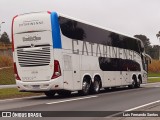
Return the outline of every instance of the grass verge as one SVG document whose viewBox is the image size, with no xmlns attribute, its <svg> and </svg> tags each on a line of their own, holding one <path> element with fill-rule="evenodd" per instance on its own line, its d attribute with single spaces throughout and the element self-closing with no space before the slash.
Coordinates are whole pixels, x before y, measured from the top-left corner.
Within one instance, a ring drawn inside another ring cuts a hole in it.
<svg viewBox="0 0 160 120">
<path fill-rule="evenodd" d="M 3 88 L 5 89 L 0 89 L 0 99 L 3 99 L 16 98 L 26 97 L 30 96 L 43 95 L 43 93 L 38 93 L 24 92 L 19 92 L 17 88 Z"/>
<path fill-rule="evenodd" d="M 148 78 L 148 83 L 151 83 L 160 82 L 160 78 Z M 160 77 L 160 73 L 150 73 L 152 72 L 148 73 L 148 77 Z"/>
<path fill-rule="evenodd" d="M 150 73 L 152 72 L 148 73 L 148 77 L 160 77 L 160 73 Z"/>
<path fill-rule="evenodd" d="M 160 78 L 148 78 L 148 83 L 151 83 L 160 82 Z"/>
</svg>

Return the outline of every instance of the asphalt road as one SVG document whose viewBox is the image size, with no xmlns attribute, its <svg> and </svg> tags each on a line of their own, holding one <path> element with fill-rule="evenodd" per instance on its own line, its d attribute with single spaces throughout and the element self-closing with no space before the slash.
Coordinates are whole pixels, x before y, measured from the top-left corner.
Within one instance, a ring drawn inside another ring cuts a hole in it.
<svg viewBox="0 0 160 120">
<path fill-rule="evenodd" d="M 53 120 L 65 119 L 66 120 L 70 120 L 75 119 L 74 116 L 80 118 L 75 118 L 78 119 L 83 119 L 85 118 L 79 116 L 86 116 L 86 115 L 90 116 L 84 119 L 92 120 L 101 119 L 103 118 L 98 118 L 99 114 L 103 114 L 105 118 L 104 114 L 109 115 L 113 115 L 119 112 L 123 111 L 130 110 L 133 108 L 156 101 L 160 100 L 160 83 L 156 83 L 154 84 L 150 84 L 142 85 L 142 87 L 137 89 L 120 88 L 107 91 L 103 90 L 102 89 L 100 94 L 84 96 L 79 96 L 75 93 L 72 94 L 71 97 L 67 98 L 63 98 L 58 96 L 55 96 L 55 98 L 50 98 L 50 99 L 44 96 L 28 97 L 29 98 L 16 99 L 0 100 L 0 111 L 36 111 L 34 112 L 41 111 L 46 111 L 46 114 L 52 115 L 56 113 L 51 113 L 48 111 L 69 111 L 68 113 L 66 112 L 62 112 L 56 114 L 63 117 L 58 117 Z M 68 114 L 73 114 L 72 118 L 65 117 L 68 115 L 66 114 Z M 108 112 L 102 113 L 104 112 L 102 111 L 110 111 Z M 74 112 L 76 111 L 83 111 L 81 112 Z M 116 111 L 114 112 L 109 112 L 111 111 Z M 48 117 L 47 119 L 52 119 Z M 97 112 L 97 111 L 101 111 L 102 112 Z"/>
</svg>

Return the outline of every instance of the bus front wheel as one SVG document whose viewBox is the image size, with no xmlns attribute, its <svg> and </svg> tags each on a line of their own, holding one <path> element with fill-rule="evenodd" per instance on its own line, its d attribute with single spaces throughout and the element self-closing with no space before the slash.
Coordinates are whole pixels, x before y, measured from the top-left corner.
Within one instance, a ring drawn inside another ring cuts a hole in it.
<svg viewBox="0 0 160 120">
<path fill-rule="evenodd" d="M 81 90 L 77 92 L 81 95 L 88 95 L 90 90 L 90 82 L 86 80 L 83 80 L 82 86 L 82 90 Z"/>
<path fill-rule="evenodd" d="M 56 92 L 54 91 L 47 91 L 43 93 L 45 94 L 45 95 L 50 98 L 53 98 Z"/>
<path fill-rule="evenodd" d="M 71 91 L 63 90 L 64 91 L 60 91 L 56 92 L 59 93 L 57 94 L 63 97 L 69 97 L 71 95 Z"/>
<path fill-rule="evenodd" d="M 127 86 L 131 89 L 135 88 L 136 84 L 136 78 L 134 78 L 136 77 L 132 78 L 132 82 L 131 85 Z"/>
<path fill-rule="evenodd" d="M 136 88 L 140 88 L 141 83 L 140 80 L 138 80 L 135 85 Z"/>
</svg>

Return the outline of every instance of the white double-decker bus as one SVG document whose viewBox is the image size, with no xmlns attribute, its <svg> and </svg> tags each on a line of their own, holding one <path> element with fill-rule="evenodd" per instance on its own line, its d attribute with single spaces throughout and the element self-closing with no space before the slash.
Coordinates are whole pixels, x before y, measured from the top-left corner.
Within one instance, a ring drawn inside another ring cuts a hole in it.
<svg viewBox="0 0 160 120">
<path fill-rule="evenodd" d="M 32 92 L 43 92 L 49 97 L 53 97 L 57 93 L 60 95 L 69 95 L 73 91 L 77 91 L 85 96 L 91 92 L 94 93 L 99 93 L 101 88 L 108 88 L 122 86 L 127 86 L 130 88 L 139 88 L 141 83 L 147 83 L 147 65 L 146 56 L 144 49 L 143 43 L 138 39 L 127 36 L 80 20 L 53 12 L 39 12 L 37 13 L 30 13 L 26 14 L 18 15 L 13 18 L 12 27 L 12 42 L 13 46 L 14 68 L 16 79 L 16 83 L 20 91 L 25 92 L 29 91 Z"/>
</svg>

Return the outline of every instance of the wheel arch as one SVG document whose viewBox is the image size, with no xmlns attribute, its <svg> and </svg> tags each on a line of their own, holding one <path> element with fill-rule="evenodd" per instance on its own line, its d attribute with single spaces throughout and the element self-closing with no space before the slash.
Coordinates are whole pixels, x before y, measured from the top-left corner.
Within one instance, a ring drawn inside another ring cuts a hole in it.
<svg viewBox="0 0 160 120">
<path fill-rule="evenodd" d="M 82 78 L 82 84 L 84 80 L 86 80 L 91 84 L 92 82 L 92 78 L 90 74 L 84 74 Z M 86 78 L 87 79 L 85 79 L 85 78 Z"/>
<path fill-rule="evenodd" d="M 132 80 L 137 80 L 137 75 L 135 74 L 132 75 Z"/>
</svg>

